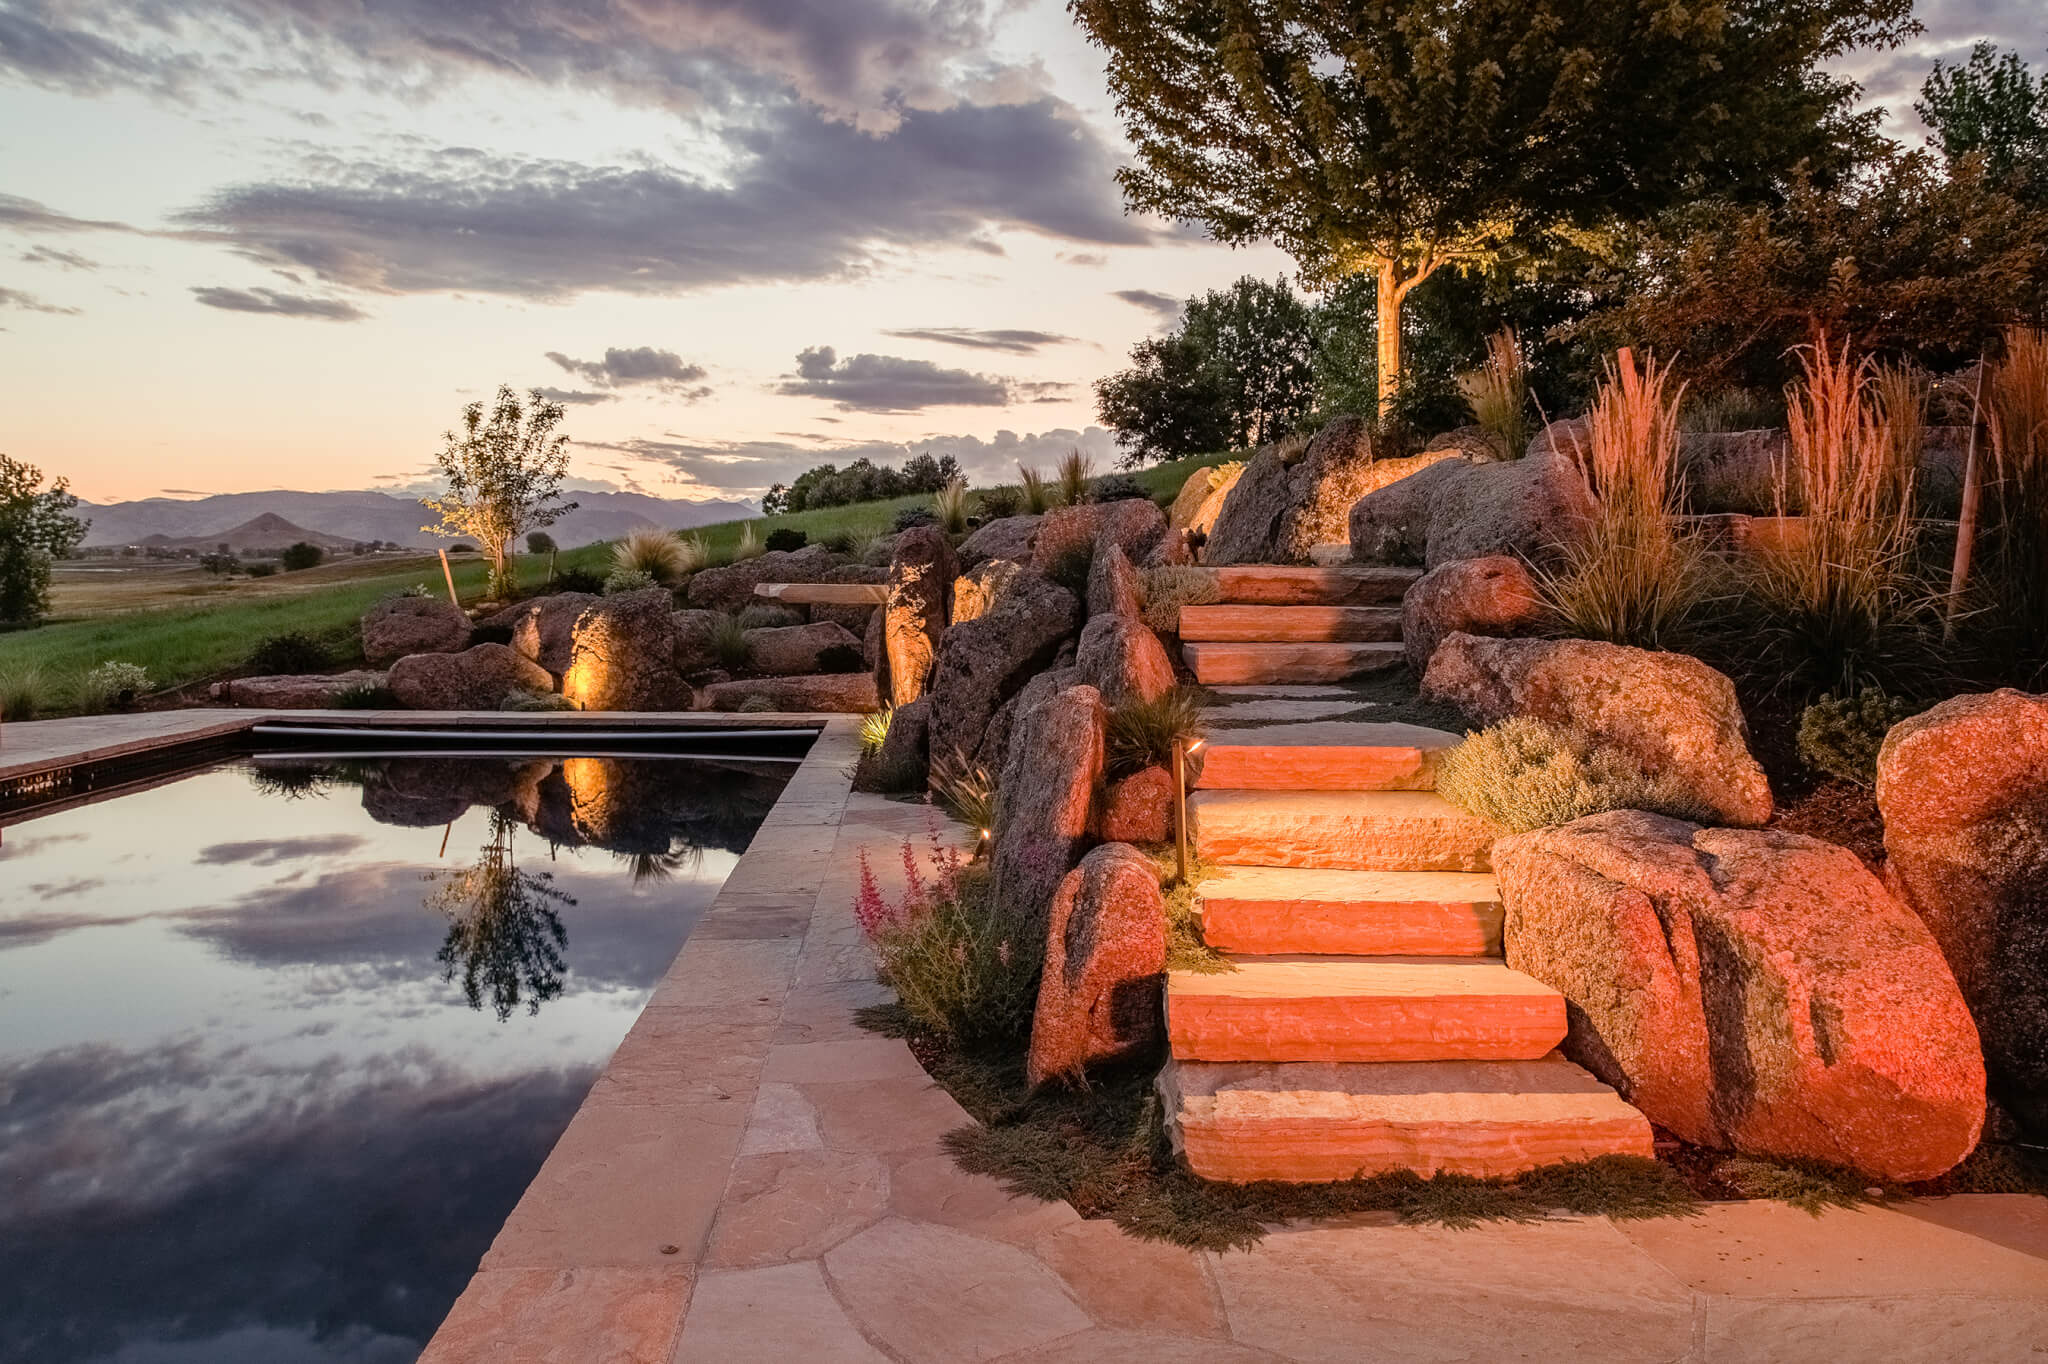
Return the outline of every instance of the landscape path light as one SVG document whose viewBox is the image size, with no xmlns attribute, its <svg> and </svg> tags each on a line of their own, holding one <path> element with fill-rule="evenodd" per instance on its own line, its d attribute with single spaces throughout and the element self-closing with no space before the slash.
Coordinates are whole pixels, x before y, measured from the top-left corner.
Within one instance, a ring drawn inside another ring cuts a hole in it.
<svg viewBox="0 0 2048 1364">
<path fill-rule="evenodd" d="M 1178 882 L 1185 885 L 1188 877 L 1189 854 L 1186 797 L 1186 759 L 1201 748 L 1206 741 L 1198 738 L 1191 742 L 1177 740 L 1173 747 L 1173 782 Z"/>
</svg>

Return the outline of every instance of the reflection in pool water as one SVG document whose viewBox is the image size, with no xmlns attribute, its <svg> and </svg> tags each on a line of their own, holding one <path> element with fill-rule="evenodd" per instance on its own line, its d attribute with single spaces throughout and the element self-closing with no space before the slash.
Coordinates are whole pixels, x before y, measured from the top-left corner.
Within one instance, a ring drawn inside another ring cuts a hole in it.
<svg viewBox="0 0 2048 1364">
<path fill-rule="evenodd" d="M 0 860 L 0 1361 L 407 1361 L 416 1356 L 780 790 L 786 768 L 742 763 L 595 759 L 512 761 L 436 758 L 319 766 L 259 759 L 5 829 Z"/>
</svg>

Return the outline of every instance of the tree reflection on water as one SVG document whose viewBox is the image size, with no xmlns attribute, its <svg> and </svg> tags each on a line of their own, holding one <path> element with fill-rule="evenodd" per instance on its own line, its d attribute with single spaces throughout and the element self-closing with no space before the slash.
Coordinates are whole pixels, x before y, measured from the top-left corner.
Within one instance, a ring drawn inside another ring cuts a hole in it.
<svg viewBox="0 0 2048 1364">
<path fill-rule="evenodd" d="M 529 1016 L 538 1013 L 541 1004 L 562 994 L 567 934 L 556 907 L 572 907 L 577 901 L 553 884 L 552 872 L 526 870 L 517 866 L 513 845 L 516 823 L 502 812 L 492 811 L 489 838 L 473 866 L 427 875 L 437 886 L 425 905 L 449 917 L 448 933 L 435 959 L 444 966 L 444 980 L 453 981 L 459 973 L 469 1006 L 481 1010 L 487 996 L 499 1022 L 506 1022 L 524 999 Z"/>
</svg>

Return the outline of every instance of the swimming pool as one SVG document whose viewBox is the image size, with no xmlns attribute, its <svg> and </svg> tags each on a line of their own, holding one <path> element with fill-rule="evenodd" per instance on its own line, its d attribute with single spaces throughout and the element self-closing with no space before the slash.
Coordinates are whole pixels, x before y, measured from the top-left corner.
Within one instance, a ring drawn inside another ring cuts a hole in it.
<svg viewBox="0 0 2048 1364">
<path fill-rule="evenodd" d="M 186 1361 L 411 1361 L 419 1352 L 777 796 L 792 765 L 763 760 L 519 755 L 235 758 L 103 802 L 0 824 L 0 1286 L 0 1359 L 180 1364 Z"/>
</svg>

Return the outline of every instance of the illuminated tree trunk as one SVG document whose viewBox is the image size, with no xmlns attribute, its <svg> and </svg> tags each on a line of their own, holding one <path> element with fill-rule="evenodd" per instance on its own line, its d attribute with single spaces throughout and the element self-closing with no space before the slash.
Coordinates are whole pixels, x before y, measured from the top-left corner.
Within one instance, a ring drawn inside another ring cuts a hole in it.
<svg viewBox="0 0 2048 1364">
<path fill-rule="evenodd" d="M 1377 281 L 1376 325 L 1377 333 L 1377 373 L 1380 414 L 1383 418 L 1389 414 L 1400 386 L 1402 365 L 1401 304 L 1405 292 L 1398 274 L 1398 263 L 1391 258 L 1380 262 Z"/>
</svg>

